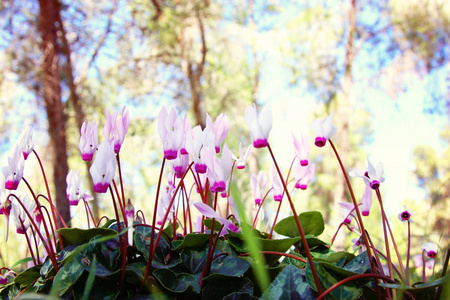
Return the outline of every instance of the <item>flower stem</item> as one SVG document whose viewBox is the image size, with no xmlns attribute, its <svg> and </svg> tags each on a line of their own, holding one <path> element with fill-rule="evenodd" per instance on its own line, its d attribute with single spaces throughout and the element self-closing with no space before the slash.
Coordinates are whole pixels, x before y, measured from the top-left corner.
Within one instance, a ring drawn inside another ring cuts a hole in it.
<svg viewBox="0 0 450 300">
<path fill-rule="evenodd" d="M 273 224 L 270 231 L 268 238 L 269 239 L 271 239 L 273 233 L 274 227 L 276 224 L 277 218 L 279 214 L 282 203 L 282 201 L 279 201 L 278 209 L 277 209 Z"/>
<path fill-rule="evenodd" d="M 269 143 L 268 145 L 268 149 L 274 162 L 274 164 L 280 177 L 282 183 L 288 199 L 294 218 L 301 237 L 302 244 L 305 250 L 312 272 L 317 290 L 319 294 L 322 294 L 322 290 L 316 269 L 315 268 L 313 261 L 305 235 L 298 216 L 295 209 L 293 202 L 289 193 L 281 172 L 275 158 Z"/>
<path fill-rule="evenodd" d="M 34 149 L 33 151 L 37 159 L 40 166 L 43 177 L 47 192 L 49 202 L 51 207 L 52 215 L 55 225 L 57 231 L 59 228 L 56 218 L 54 210 L 54 208 L 50 192 L 47 179 L 46 176 L 42 163 L 36 151 Z M 61 238 L 59 235 L 59 239 L 61 240 Z M 62 245 L 61 243 L 61 246 L 63 249 Z"/>
<path fill-rule="evenodd" d="M 337 159 L 340 166 L 349 190 L 354 207 L 357 214 L 357 218 L 360 225 L 360 228 L 363 235 L 363 240 L 366 245 L 369 259 L 372 263 L 372 252 L 364 226 L 359 208 L 355 198 L 354 193 L 347 175 L 347 173 L 338 153 L 332 141 L 330 139 L 329 142 L 335 154 Z"/>
<path fill-rule="evenodd" d="M 405 275 L 406 279 L 406 284 L 409 285 L 409 269 L 410 251 L 410 242 L 411 238 L 410 229 L 410 222 L 408 219 L 408 238 L 407 251 L 406 266 Z"/>
</svg>

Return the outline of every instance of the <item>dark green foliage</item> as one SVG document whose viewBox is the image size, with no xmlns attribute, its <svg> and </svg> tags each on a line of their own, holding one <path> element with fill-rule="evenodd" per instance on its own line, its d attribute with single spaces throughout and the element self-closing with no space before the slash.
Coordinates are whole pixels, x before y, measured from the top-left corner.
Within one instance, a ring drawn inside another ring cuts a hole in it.
<svg viewBox="0 0 450 300">
<path fill-rule="evenodd" d="M 84 230 L 59 230 L 66 247 L 57 254 L 59 269 L 57 273 L 48 258 L 40 265 L 31 268 L 19 274 L 13 282 L 3 287 L 0 294 L 3 299 L 12 299 L 23 291 L 36 294 L 36 298 L 56 296 L 65 299 L 254 299 L 314 299 L 318 296 L 311 269 L 309 264 L 293 258 L 275 254 L 265 254 L 267 265 L 262 266 L 267 273 L 271 283 L 267 288 L 261 288 L 255 276 L 256 266 L 262 263 L 250 257 L 244 235 L 240 233 L 230 233 L 218 239 L 214 251 L 210 253 L 209 246 L 210 233 L 205 234 L 197 233 L 180 236 L 175 241 L 170 233 L 164 232 L 155 247 L 155 253 L 148 278 L 144 282 L 144 276 L 149 256 L 149 251 L 152 229 L 147 226 L 136 226 L 133 234 L 134 246 L 128 246 L 123 285 L 121 289 L 122 261 L 116 223 L 107 224 L 109 228 L 99 228 Z M 323 232 L 323 219 L 319 212 L 308 212 L 300 215 L 301 223 L 305 222 L 305 229 L 313 258 L 323 291 L 346 278 L 360 274 L 370 273 L 370 264 L 366 251 L 356 256 L 347 252 L 335 252 L 327 247 L 325 243 L 315 237 Z M 254 230 L 255 239 L 261 251 L 288 253 L 305 260 L 299 237 L 288 229 L 294 218 L 285 218 L 275 227 L 279 232 L 291 237 L 277 240 L 269 239 L 267 234 Z M 357 299 L 363 295 L 370 299 L 375 295 L 371 278 L 359 278 L 340 285 L 328 294 L 327 299 Z M 401 293 L 408 293 L 420 299 L 430 299 L 436 296 L 437 287 L 445 285 L 448 276 L 425 284 L 418 284 L 412 287 L 392 284 L 379 284 L 383 287 L 397 289 Z M 154 243 L 159 232 L 155 232 Z"/>
</svg>

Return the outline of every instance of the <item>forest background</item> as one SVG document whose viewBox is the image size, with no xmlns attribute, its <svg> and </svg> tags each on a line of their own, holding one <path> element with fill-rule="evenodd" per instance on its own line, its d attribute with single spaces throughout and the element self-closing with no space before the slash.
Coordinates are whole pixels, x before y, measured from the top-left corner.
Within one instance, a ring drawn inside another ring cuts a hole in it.
<svg viewBox="0 0 450 300">
<path fill-rule="evenodd" d="M 120 110 L 125 104 L 130 111 L 130 128 L 121 151 L 121 159 L 127 192 L 135 207 L 150 215 L 155 196 L 156 176 L 162 160 L 161 144 L 156 129 L 156 118 L 162 105 L 174 106 L 181 115 L 187 113 L 192 125 L 204 125 L 206 111 L 213 119 L 224 111 L 230 118 L 230 130 L 226 142 L 236 155 L 240 141 L 245 146 L 252 142 L 244 124 L 243 110 L 252 103 L 273 106 L 274 124 L 270 138 L 276 155 L 286 171 L 294 155 L 291 134 L 308 131 L 311 120 L 334 113 L 333 121 L 338 127 L 334 140 L 348 169 L 366 167 L 366 157 L 384 164 L 386 181 L 382 188 L 383 197 L 389 204 L 387 213 L 396 235 L 404 238 L 399 250 L 406 252 L 406 231 L 396 216 L 405 206 L 414 210 L 412 242 L 418 253 L 421 243 L 431 241 L 447 248 L 450 238 L 450 176 L 450 4 L 444 0 L 331 0 L 309 1 L 271 0 L 157 0 L 59 1 L 55 0 L 23 1 L 1 0 L 0 6 L 0 152 L 4 166 L 8 152 L 26 125 L 33 123 L 35 148 L 44 161 L 60 213 L 74 226 L 86 227 L 83 207 L 69 208 L 65 195 L 65 177 L 69 170 L 82 168 L 89 185 L 88 165 L 81 160 L 78 149 L 79 129 L 83 121 L 99 120 L 99 131 L 105 122 L 104 110 Z M 317 163 L 316 178 L 306 192 L 296 195 L 296 205 L 300 211 L 321 210 L 327 223 L 326 233 L 330 238 L 342 220 L 337 203 L 348 201 L 344 180 L 330 152 L 311 149 L 311 159 Z M 269 160 L 254 149 L 245 174 L 238 177 L 238 187 L 250 206 L 253 200 L 249 185 L 249 174 L 260 168 L 268 172 Z M 25 241 L 12 234 L 8 243 L 0 243 L 0 265 L 7 266 L 26 256 L 25 252 L 15 251 Z M 37 190 L 44 189 L 36 161 L 27 161 L 25 175 Z M 102 196 L 91 203 L 97 216 L 111 215 L 112 210 Z M 375 206 L 367 220 L 370 228 L 381 228 L 380 213 Z M 335 246 L 349 248 L 352 235 L 342 232 Z M 363 186 L 354 180 L 356 195 L 362 195 Z M 381 244 L 383 238 L 374 231 L 376 243 Z M 0 233 L 6 229 L 0 221 Z"/>
</svg>

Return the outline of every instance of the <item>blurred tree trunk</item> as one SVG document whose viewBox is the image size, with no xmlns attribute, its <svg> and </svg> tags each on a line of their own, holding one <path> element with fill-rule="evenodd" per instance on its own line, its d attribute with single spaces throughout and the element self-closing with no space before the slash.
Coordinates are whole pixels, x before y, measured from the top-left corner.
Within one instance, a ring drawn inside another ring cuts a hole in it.
<svg viewBox="0 0 450 300">
<path fill-rule="evenodd" d="M 47 114 L 48 124 L 48 131 L 50 139 L 50 143 L 53 149 L 53 175 L 55 191 L 53 199 L 58 210 L 66 223 L 70 221 L 70 209 L 66 194 L 66 176 L 68 172 L 68 167 L 66 147 L 66 139 L 64 111 L 64 107 L 61 98 L 61 90 L 58 63 L 57 24 L 59 18 L 58 3 L 56 0 L 39 0 L 40 13 L 39 14 L 39 27 L 42 37 L 42 60 L 41 73 L 44 93 L 43 94 L 44 102 Z"/>
<path fill-rule="evenodd" d="M 344 75 L 341 88 L 341 93 L 337 95 L 336 104 L 336 114 L 334 121 L 337 127 L 337 139 L 338 143 L 336 146 L 340 157 L 345 167 L 348 168 L 348 155 L 350 151 L 349 130 L 349 120 L 352 113 L 351 92 L 353 87 L 352 68 L 355 55 L 355 48 L 354 43 L 356 31 L 357 10 L 356 9 L 356 0 L 351 0 L 351 3 L 348 14 L 348 30 L 347 34 L 345 58 Z M 336 169 L 336 185 L 333 192 L 333 205 L 335 228 L 337 228 L 344 218 L 340 212 L 339 202 L 348 202 L 346 181 L 340 168 Z M 344 249 L 345 235 L 339 234 L 335 241 L 334 246 L 338 248 Z"/>
<path fill-rule="evenodd" d="M 71 57 L 71 51 L 69 43 L 66 37 L 66 33 L 62 19 L 58 7 L 57 19 L 58 17 L 59 30 L 61 31 L 62 49 L 61 53 L 65 56 L 67 64 L 67 84 L 69 88 L 70 92 L 69 100 L 72 104 L 75 111 L 76 122 L 78 129 L 80 129 L 86 117 L 77 92 L 77 86 L 75 82 L 75 78 L 73 72 L 72 62 Z M 94 185 L 92 180 L 88 180 L 89 184 L 90 193 L 94 198 L 94 200 L 89 202 L 93 209 L 93 213 L 95 218 L 99 218 L 99 213 L 98 198 L 97 193 L 94 192 Z M 85 166 L 88 175 L 92 162 L 90 161 L 85 161 Z"/>
</svg>

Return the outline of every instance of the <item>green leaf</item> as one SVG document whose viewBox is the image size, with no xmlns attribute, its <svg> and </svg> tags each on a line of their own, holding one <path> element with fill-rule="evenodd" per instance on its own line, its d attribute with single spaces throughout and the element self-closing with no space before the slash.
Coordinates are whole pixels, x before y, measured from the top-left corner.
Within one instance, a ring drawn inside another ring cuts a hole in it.
<svg viewBox="0 0 450 300">
<path fill-rule="evenodd" d="M 311 235 L 315 237 L 323 233 L 324 229 L 324 220 L 321 213 L 317 211 L 312 211 L 310 212 L 305 212 L 300 214 L 299 217 L 300 222 L 305 235 Z M 275 225 L 274 230 L 276 233 L 293 238 L 300 236 L 294 216 L 290 216 L 280 221 Z"/>
<path fill-rule="evenodd" d="M 184 249 L 181 253 L 181 259 L 184 265 L 190 269 L 193 275 L 194 274 L 201 274 L 206 265 L 208 250 L 206 245 L 204 248 L 196 249 L 188 249 L 190 248 Z"/>
<path fill-rule="evenodd" d="M 73 259 L 63 264 L 54 278 L 53 283 L 51 295 L 55 293 L 59 296 L 61 296 L 69 290 L 75 283 L 85 270 L 83 268 L 77 260 Z"/>
<path fill-rule="evenodd" d="M 17 266 L 22 264 L 25 263 L 29 262 L 33 260 L 31 257 L 26 257 L 28 258 L 21 259 L 13 264 L 13 265 L 9 268 L 12 269 Z"/>
<path fill-rule="evenodd" d="M 152 273 L 162 285 L 167 289 L 172 292 L 178 293 L 182 293 L 188 290 L 191 291 L 195 291 L 198 295 L 201 290 L 198 280 L 193 276 L 189 274 L 185 273 L 176 273 L 169 269 L 157 269 Z"/>
<path fill-rule="evenodd" d="M 14 279 L 14 283 L 19 284 L 21 289 L 27 287 L 34 282 L 39 278 L 40 278 L 40 271 L 41 267 L 42 266 L 38 265 L 30 268 L 18 274 Z"/>
<path fill-rule="evenodd" d="M 285 269 L 279 273 L 268 289 L 266 290 L 260 299 L 317 299 L 317 293 L 311 289 L 304 278 L 301 271 L 293 265 L 287 265 Z"/>
<path fill-rule="evenodd" d="M 220 256 L 213 261 L 211 265 L 211 273 L 215 273 L 229 276 L 238 277 L 243 275 L 250 267 L 250 263 L 238 257 Z"/>
<path fill-rule="evenodd" d="M 209 281 L 203 289 L 202 294 L 202 299 L 223 299 L 227 296 L 236 293 L 240 293 L 253 295 L 253 283 L 248 278 L 244 277 L 229 277 L 225 279 L 221 278 L 220 280 L 215 280 Z"/>
<path fill-rule="evenodd" d="M 108 236 L 115 235 L 118 233 L 112 229 L 102 228 L 81 229 L 75 228 L 62 228 L 57 231 L 61 237 L 64 246 L 66 247 L 70 245 L 77 244 L 83 244 L 88 242 L 96 236 Z"/>
<path fill-rule="evenodd" d="M 346 265 L 345 264 L 344 269 L 355 273 L 362 274 L 366 272 L 366 271 L 370 269 L 370 262 L 368 256 L 367 251 L 364 251 L 356 257 Z"/>
<path fill-rule="evenodd" d="M 206 228 L 210 230 L 212 226 L 212 219 L 205 219 L 203 222 Z M 222 224 L 216 220 L 215 219 L 214 226 L 214 230 L 215 232 L 219 231 L 222 226 Z"/>
<path fill-rule="evenodd" d="M 329 293 L 327 297 L 333 299 L 339 300 L 340 299 L 356 299 L 360 297 L 362 293 L 362 287 L 353 282 L 349 282 L 339 286 L 330 293 Z M 316 262 L 313 262 L 318 276 L 322 291 L 324 291 L 344 278 L 345 277 L 340 277 L 328 271 Z M 308 264 L 306 268 L 306 280 L 308 284 L 313 290 L 317 292 L 317 290 L 311 268 L 312 267 Z"/>
<path fill-rule="evenodd" d="M 172 250 L 178 252 L 186 248 L 194 248 L 201 247 L 209 240 L 210 236 L 210 234 L 193 233 L 194 234 L 187 234 L 179 245 Z"/>
</svg>

